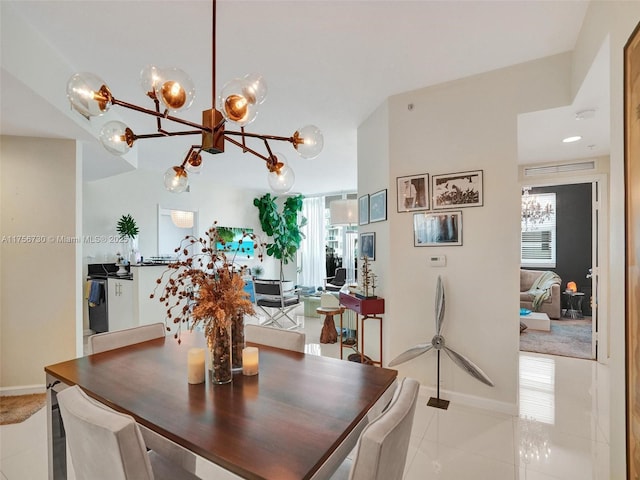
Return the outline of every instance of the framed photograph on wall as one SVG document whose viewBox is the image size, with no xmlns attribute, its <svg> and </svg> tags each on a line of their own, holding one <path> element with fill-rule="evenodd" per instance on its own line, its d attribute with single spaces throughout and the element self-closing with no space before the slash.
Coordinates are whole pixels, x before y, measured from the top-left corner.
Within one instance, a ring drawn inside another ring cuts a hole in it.
<svg viewBox="0 0 640 480">
<path fill-rule="evenodd" d="M 472 207 L 483 206 L 483 170 L 438 175 L 432 175 L 432 182 L 433 210 L 466 207 Z"/>
<path fill-rule="evenodd" d="M 385 189 L 370 195 L 369 201 L 369 219 L 370 223 L 383 221 L 387 220 L 387 190 Z"/>
<path fill-rule="evenodd" d="M 399 177 L 397 179 L 397 212 L 407 212 L 419 210 L 429 210 L 429 175 L 425 173 L 416 175 Z"/>
<path fill-rule="evenodd" d="M 414 246 L 418 247 L 427 246 L 458 246 L 462 245 L 462 211 L 453 211 L 451 212 L 429 213 L 430 212 L 418 213 L 414 213 Z"/>
<path fill-rule="evenodd" d="M 358 207 L 359 217 L 359 225 L 365 225 L 369 223 L 369 195 L 367 194 L 359 197 Z"/>
<path fill-rule="evenodd" d="M 375 260 L 375 231 L 370 233 L 361 233 L 359 237 L 359 243 L 360 245 L 358 258 L 367 257 L 371 260 Z"/>
</svg>

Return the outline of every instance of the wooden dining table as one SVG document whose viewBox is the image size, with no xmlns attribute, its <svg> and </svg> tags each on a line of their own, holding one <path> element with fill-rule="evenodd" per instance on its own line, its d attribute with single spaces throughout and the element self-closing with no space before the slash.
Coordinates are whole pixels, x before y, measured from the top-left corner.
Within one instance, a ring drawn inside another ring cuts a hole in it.
<svg viewBox="0 0 640 480">
<path fill-rule="evenodd" d="M 56 403 L 55 392 L 76 384 L 91 396 L 116 410 L 131 415 L 141 426 L 173 442 L 177 445 L 243 478 L 289 480 L 328 478 L 351 450 L 372 413 L 381 410 L 393 393 L 398 371 L 330 358 L 257 345 L 259 349 L 259 373 L 255 377 L 234 373 L 232 383 L 214 386 L 207 377 L 205 383 L 192 385 L 187 382 L 188 348 L 206 346 L 202 333 L 183 334 L 181 345 L 172 337 L 157 339 L 52 365 L 45 367 L 48 389 L 49 478 L 53 479 L 54 450 L 52 446 L 53 427 L 51 409 Z"/>
</svg>

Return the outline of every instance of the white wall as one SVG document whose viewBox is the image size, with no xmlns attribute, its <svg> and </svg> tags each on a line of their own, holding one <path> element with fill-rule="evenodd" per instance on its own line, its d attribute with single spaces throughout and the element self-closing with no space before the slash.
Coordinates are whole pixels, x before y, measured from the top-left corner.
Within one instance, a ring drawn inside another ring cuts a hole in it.
<svg viewBox="0 0 640 480">
<path fill-rule="evenodd" d="M 370 195 L 387 188 L 387 215 L 392 210 L 389 201 L 393 196 L 390 186 L 388 165 L 389 161 L 389 109 L 387 101 L 383 103 L 358 129 L 358 198 L 366 194 Z M 392 258 L 389 252 L 389 239 L 390 235 L 389 222 L 385 221 L 359 226 L 358 233 L 375 233 L 375 260 L 370 263 L 370 269 L 377 277 L 375 294 L 385 298 L 385 313 L 382 317 L 383 341 L 382 362 L 386 365 L 390 359 L 389 354 L 388 339 L 395 325 L 391 322 L 388 314 L 391 294 L 389 290 L 389 266 Z M 366 321 L 365 354 L 376 360 L 380 359 L 379 342 L 380 323 L 376 320 Z M 358 261 L 360 271 L 362 262 Z"/>
<path fill-rule="evenodd" d="M 625 284 L 625 273 L 624 184 L 623 65 L 623 49 L 625 43 L 640 20 L 640 2 L 611 1 L 592 1 L 587 12 L 579 38 L 575 48 L 572 69 L 578 75 L 574 85 L 575 89 L 581 73 L 586 72 L 603 42 L 608 39 L 610 48 L 610 96 L 611 138 L 610 163 L 610 198 L 609 223 L 610 227 L 609 250 L 609 283 L 604 287 L 608 294 L 608 311 L 601 313 L 608 316 L 609 322 L 611 399 L 609 408 L 611 413 L 610 438 L 610 478 L 626 478 L 625 444 L 626 440 L 625 395 L 625 291 L 620 286 Z"/>
<path fill-rule="evenodd" d="M 447 302 L 443 334 L 450 346 L 476 363 L 495 382 L 495 388 L 486 387 L 443 357 L 441 387 L 458 400 L 513 413 L 517 412 L 518 341 L 519 225 L 519 198 L 516 132 L 518 114 L 570 103 L 570 54 L 564 54 L 464 79 L 395 96 L 388 100 L 388 140 L 369 124 L 384 124 L 378 111 L 359 131 L 359 147 L 366 144 L 368 151 L 359 151 L 359 171 L 385 172 L 389 180 L 388 221 L 374 226 L 377 233 L 376 265 L 384 264 L 382 295 L 386 297 L 385 332 L 386 362 L 415 344 L 429 342 L 435 333 L 434 310 L 435 286 L 438 274 L 443 277 Z M 397 213 L 395 179 L 399 176 L 426 173 L 441 174 L 483 169 L 484 175 L 484 207 L 463 209 L 463 247 L 413 247 L 412 213 Z M 436 387 L 436 354 L 432 352 L 399 366 L 400 374 L 415 377 L 427 386 Z M 375 176 L 359 176 L 359 195 L 380 189 Z M 434 254 L 446 255 L 446 268 L 429 268 L 427 257 Z M 389 154 L 372 156 L 375 150 Z"/>
<path fill-rule="evenodd" d="M 22 137 L 1 136 L 0 143 L 1 200 L 0 205 L 2 243 L 0 249 L 1 273 L 0 288 L 1 304 L 0 313 L 0 387 L 7 389 L 45 385 L 44 366 L 74 358 L 78 336 L 76 318 L 80 318 L 81 292 L 79 258 L 80 244 L 74 241 L 79 231 L 76 213 L 76 201 L 78 197 L 76 146 L 75 141 Z"/>
<path fill-rule="evenodd" d="M 215 220 L 222 226 L 251 228 L 266 241 L 258 219 L 258 210 L 253 204 L 253 199 L 265 192 L 251 191 L 214 183 L 203 176 L 194 176 L 190 179 L 191 191 L 180 194 L 173 194 L 164 188 L 162 172 L 137 170 L 124 174 L 84 184 L 83 201 L 84 201 L 83 236 L 108 239 L 105 243 L 85 243 L 83 253 L 83 273 L 86 274 L 86 263 L 114 262 L 116 252 L 122 252 L 123 245 L 117 241 L 116 223 L 123 214 L 131 214 L 140 229 L 138 247 L 143 257 L 147 258 L 158 255 L 158 203 L 164 208 L 199 211 L 199 235 L 203 235 Z M 279 278 L 279 264 L 270 257 L 265 257 L 265 261 L 261 264 L 265 270 L 264 278 Z M 258 259 L 242 260 L 238 257 L 238 263 L 252 266 L 260 263 Z M 84 327 L 88 329 L 88 322 L 85 311 Z"/>
</svg>

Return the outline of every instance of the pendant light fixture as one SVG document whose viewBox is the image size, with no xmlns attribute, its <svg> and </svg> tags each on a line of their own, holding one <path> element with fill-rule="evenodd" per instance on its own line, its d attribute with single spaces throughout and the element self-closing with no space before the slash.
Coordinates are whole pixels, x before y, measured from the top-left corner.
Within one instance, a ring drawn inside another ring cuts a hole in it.
<svg viewBox="0 0 640 480">
<path fill-rule="evenodd" d="M 128 152 L 136 140 L 172 136 L 201 135 L 201 145 L 192 145 L 181 164 L 169 168 L 165 173 L 164 182 L 167 189 L 175 193 L 183 192 L 188 188 L 189 175 L 199 171 L 202 164 L 201 151 L 213 154 L 223 153 L 226 141 L 242 149 L 243 153 L 250 153 L 264 161 L 268 171 L 268 183 L 276 193 L 286 193 L 292 188 L 296 176 L 282 153 L 273 153 L 269 141 L 290 142 L 301 157 L 309 159 L 317 157 L 323 148 L 323 134 L 314 124 L 302 127 L 289 137 L 257 134 L 244 131 L 246 126 L 256 118 L 259 106 L 265 99 L 268 90 L 265 81 L 259 74 L 249 74 L 232 80 L 223 87 L 215 105 L 211 109 L 203 111 L 201 124 L 182 119 L 172 114 L 190 108 L 196 92 L 193 83 L 185 72 L 177 68 L 162 69 L 155 66 L 146 66 L 141 73 L 140 82 L 144 92 L 154 103 L 155 109 L 150 109 L 122 101 L 114 97 L 104 81 L 92 73 L 77 73 L 70 78 L 67 84 L 67 95 L 73 108 L 87 118 L 104 114 L 115 105 L 156 117 L 156 133 L 138 135 L 120 121 L 107 121 L 102 128 L 99 137 L 102 144 L 111 154 L 122 155 Z M 212 1 L 212 104 L 215 96 L 215 58 L 216 0 Z M 169 131 L 164 128 L 163 121 L 170 121 L 193 129 L 182 131 Z M 247 146 L 246 139 L 255 139 L 263 141 L 265 151 L 261 153 Z M 236 125 L 240 130 L 229 130 L 225 128 L 228 122 Z"/>
</svg>

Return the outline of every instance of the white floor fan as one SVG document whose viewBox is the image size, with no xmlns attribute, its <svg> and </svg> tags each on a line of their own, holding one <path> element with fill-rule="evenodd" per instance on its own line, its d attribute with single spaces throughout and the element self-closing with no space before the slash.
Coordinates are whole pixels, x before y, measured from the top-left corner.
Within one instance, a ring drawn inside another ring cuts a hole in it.
<svg viewBox="0 0 640 480">
<path fill-rule="evenodd" d="M 445 303 L 445 295 L 441 277 L 438 276 L 436 289 L 435 308 L 435 321 L 436 333 L 430 342 L 416 345 L 398 356 L 389 363 L 390 367 L 403 363 L 427 352 L 433 349 L 437 350 L 437 398 L 431 397 L 428 402 L 428 405 L 436 408 L 447 409 L 450 401 L 440 399 L 440 358 L 441 350 L 444 350 L 453 361 L 458 366 L 473 377 L 489 386 L 494 387 L 493 383 L 485 373 L 469 359 L 446 346 L 445 339 L 441 334 L 444 321 Z"/>
</svg>

